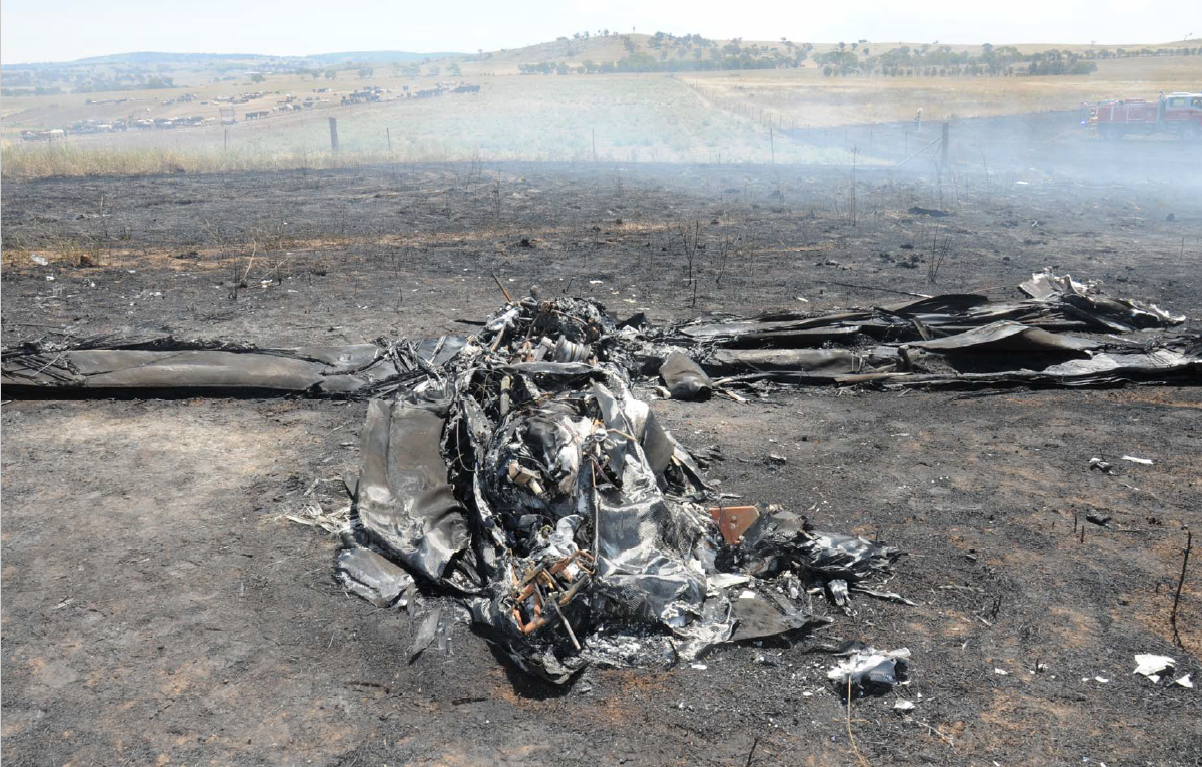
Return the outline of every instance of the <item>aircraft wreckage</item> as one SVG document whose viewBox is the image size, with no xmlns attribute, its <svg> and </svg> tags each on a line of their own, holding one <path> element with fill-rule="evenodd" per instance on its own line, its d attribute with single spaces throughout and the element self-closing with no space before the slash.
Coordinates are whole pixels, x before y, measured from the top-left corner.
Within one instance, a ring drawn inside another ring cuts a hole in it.
<svg viewBox="0 0 1202 767">
<path fill-rule="evenodd" d="M 336 347 L 265 349 L 222 342 L 181 342 L 173 339 L 42 341 L 4 350 L 1 381 L 9 396 L 283 393 L 371 399 L 361 437 L 361 465 L 336 576 L 347 589 L 382 607 L 411 603 L 415 582 L 459 601 L 482 632 L 524 670 L 562 683 L 589 662 L 623 665 L 694 659 L 717 644 L 804 633 L 831 621 L 808 612 L 805 599 L 819 592 L 846 610 L 853 593 L 905 602 L 883 586 L 901 552 L 878 541 L 814 530 L 802 515 L 776 508 L 732 507 L 706 481 L 697 459 L 662 427 L 636 390 L 687 400 L 787 385 L 824 384 L 888 387 L 1111 386 L 1128 383 L 1197 384 L 1202 380 L 1202 338 L 1164 330 L 1185 320 L 1153 305 L 1107 297 L 1094 286 L 1044 272 L 1023 283 L 1024 300 L 995 301 L 973 294 L 940 295 L 893 305 L 826 313 L 781 312 L 748 318 L 708 318 L 657 328 L 638 316 L 619 323 L 596 302 L 571 298 L 510 300 L 473 335 Z M 429 644 L 445 618 L 433 610 L 417 628 L 416 651 Z M 853 656 L 847 667 L 878 666 L 875 656 Z M 905 661 L 889 656 L 887 677 Z"/>
</svg>

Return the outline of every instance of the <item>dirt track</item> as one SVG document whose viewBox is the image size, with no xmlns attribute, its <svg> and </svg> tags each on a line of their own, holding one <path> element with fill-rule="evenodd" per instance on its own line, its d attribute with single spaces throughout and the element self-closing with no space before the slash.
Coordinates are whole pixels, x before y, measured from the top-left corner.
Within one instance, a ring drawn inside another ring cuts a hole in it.
<svg viewBox="0 0 1202 767">
<path fill-rule="evenodd" d="M 299 400 L 17 401 L 3 405 L 3 758 L 9 764 L 169 764 L 852 764 L 845 707 L 824 681 L 829 659 L 798 646 L 724 648 L 705 659 L 706 670 L 591 671 L 563 690 L 527 681 L 461 626 L 449 658 L 429 652 L 407 665 L 410 619 L 344 595 L 331 579 L 334 538 L 279 518 L 315 496 L 329 509 L 341 503 L 334 478 L 354 466 L 363 405 Z M 835 281 L 924 293 L 978 290 L 1000 297 L 1044 265 L 1105 282 L 1109 290 L 1195 315 L 1202 304 L 1202 200 L 1168 185 L 1087 186 L 1018 173 L 997 178 L 858 173 L 853 222 L 847 170 L 459 165 L 219 176 L 57 180 L 4 184 L 3 343 L 54 331 L 238 338 L 273 345 L 466 330 L 499 303 L 491 271 L 511 289 L 595 295 L 621 316 L 646 306 L 653 318 L 777 307 L 817 309 L 888 302 L 896 295 L 835 285 Z M 810 389 L 751 402 L 653 403 L 686 446 L 721 445 L 726 458 L 710 469 L 725 490 L 806 513 L 820 527 L 876 535 L 910 553 L 892 586 L 920 606 L 858 601 L 855 620 L 839 615 L 824 637 L 913 650 L 911 686 L 852 705 L 855 744 L 871 764 L 1197 764 L 1202 758 L 1202 707 L 1196 690 L 1155 686 L 1131 673 L 1139 651 L 1176 656 L 1180 672 L 1202 677 L 1202 583 L 1191 569 L 1178 618 L 1185 650 L 1173 647 L 1167 621 L 1187 524 L 1197 530 L 1202 502 L 1202 389 L 1149 387 L 1104 391 L 1018 391 L 971 394 Z M 700 226 L 699 290 L 687 289 L 678 229 Z M 1092 510 L 1113 516 L 1118 531 L 1087 524 L 1083 543 L 1073 529 Z M 1089 471 L 1093 455 L 1118 464 L 1116 477 Z M 919 701 L 910 721 L 890 709 L 900 697 Z M 949 211 L 947 218 L 908 213 L 915 206 Z M 1153 467 L 1118 460 L 1123 454 L 1153 458 Z M 29 249 L 51 260 L 45 268 L 29 261 Z M 99 265 L 72 267 L 81 254 Z"/>
</svg>

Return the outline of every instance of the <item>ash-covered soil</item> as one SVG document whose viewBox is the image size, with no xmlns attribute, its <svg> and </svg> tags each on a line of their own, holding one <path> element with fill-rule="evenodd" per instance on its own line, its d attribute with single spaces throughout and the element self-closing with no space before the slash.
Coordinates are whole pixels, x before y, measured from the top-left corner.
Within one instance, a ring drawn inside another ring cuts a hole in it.
<svg viewBox="0 0 1202 767">
<path fill-rule="evenodd" d="M 776 392 L 750 402 L 652 403 L 686 446 L 720 445 L 725 458 L 710 469 L 724 490 L 805 513 L 818 527 L 879 537 L 909 553 L 891 585 L 917 607 L 861 599 L 817 638 L 913 650 L 910 685 L 846 706 L 824 678 L 831 658 L 806 652 L 814 642 L 720 648 L 695 667 L 661 671 L 592 669 L 561 689 L 525 679 L 464 626 L 457 626 L 449 657 L 430 650 L 409 665 L 410 616 L 349 597 L 331 580 L 335 538 L 281 518 L 311 501 L 338 508 L 340 473 L 355 470 L 364 405 L 295 399 L 31 400 L 3 404 L 3 757 L 7 765 L 118 764 L 863 764 L 896 764 L 1197 764 L 1202 758 L 1202 707 L 1197 690 L 1154 684 L 1132 673 L 1135 653 L 1167 654 L 1202 682 L 1202 591 L 1196 550 L 1178 605 L 1179 648 L 1168 622 L 1188 527 L 1198 528 L 1202 505 L 1202 389 L 1138 387 L 1099 391 L 907 392 L 822 388 Z M 511 292 L 597 296 L 619 317 L 644 309 L 656 321 L 708 312 L 882 304 L 916 293 L 980 291 L 999 298 L 1046 265 L 1192 317 L 1202 305 L 1202 199 L 1176 185 L 1060 182 L 1032 170 L 900 173 L 789 168 L 458 164 L 319 172 L 51 180 L 3 185 L 3 344 L 56 332 L 242 339 L 267 346 L 466 331 L 501 302 L 492 274 Z M 1114 476 L 1088 469 L 1094 455 L 1116 464 Z M 1083 521 L 1090 512 L 1114 517 L 1107 529 Z M 900 698 L 917 703 L 905 716 L 891 709 Z M 1122 460 L 1123 454 L 1154 459 L 1151 467 Z"/>
</svg>

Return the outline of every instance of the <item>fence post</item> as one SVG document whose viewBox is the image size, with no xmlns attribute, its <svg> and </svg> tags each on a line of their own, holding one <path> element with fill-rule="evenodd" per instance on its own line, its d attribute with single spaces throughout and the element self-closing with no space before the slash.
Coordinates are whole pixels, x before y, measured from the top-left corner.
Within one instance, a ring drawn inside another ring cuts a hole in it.
<svg viewBox="0 0 1202 767">
<path fill-rule="evenodd" d="M 949 123 L 945 121 L 942 125 L 941 140 L 941 161 L 945 166 L 948 162 L 949 144 Z"/>
<path fill-rule="evenodd" d="M 389 153 L 391 153 L 392 149 L 390 133 L 390 128 L 386 126 L 386 132 L 387 144 Z"/>
<path fill-rule="evenodd" d="M 332 152 L 338 152 L 339 148 L 337 128 L 337 120 L 333 116 L 329 118 L 330 138 Z"/>
</svg>

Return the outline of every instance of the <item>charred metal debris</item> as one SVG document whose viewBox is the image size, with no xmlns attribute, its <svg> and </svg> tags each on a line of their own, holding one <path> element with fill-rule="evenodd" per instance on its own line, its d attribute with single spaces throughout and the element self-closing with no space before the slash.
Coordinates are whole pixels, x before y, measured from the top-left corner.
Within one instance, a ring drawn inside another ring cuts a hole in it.
<svg viewBox="0 0 1202 767">
<path fill-rule="evenodd" d="M 640 316 L 619 324 L 596 302 L 573 298 L 511 300 L 474 335 L 353 346 L 266 349 L 222 343 L 182 343 L 169 339 L 41 342 L 3 351 L 4 391 L 47 394 L 173 391 L 228 393 L 269 391 L 370 398 L 361 444 L 361 464 L 335 577 L 349 590 L 381 607 L 413 606 L 416 586 L 455 598 L 478 628 L 523 670 L 561 684 L 587 664 L 658 665 L 694 660 L 717 645 L 773 637 L 798 637 L 833 620 L 812 610 L 815 595 L 849 613 L 855 593 L 906 603 L 904 596 L 885 589 L 900 552 L 880 542 L 812 529 L 805 516 L 775 507 L 728 506 L 706 480 L 696 458 L 663 428 L 637 391 L 690 400 L 790 384 L 905 386 L 1100 386 L 1136 382 L 1198 384 L 1202 339 L 1162 332 L 1185 319 L 1134 301 L 1108 298 L 1094 286 L 1044 273 L 1021 285 L 1028 298 L 1007 302 L 963 293 L 825 314 L 791 312 L 650 326 Z M 905 671 L 905 651 L 882 654 L 868 649 L 831 673 L 843 684 L 887 683 Z M 442 608 L 423 619 L 411 655 L 449 639 L 450 611 Z"/>
</svg>

